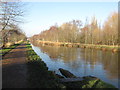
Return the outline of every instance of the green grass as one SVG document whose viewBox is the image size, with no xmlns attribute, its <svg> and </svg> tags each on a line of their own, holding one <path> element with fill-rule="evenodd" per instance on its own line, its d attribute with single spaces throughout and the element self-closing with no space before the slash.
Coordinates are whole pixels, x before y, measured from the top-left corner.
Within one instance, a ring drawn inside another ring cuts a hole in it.
<svg viewBox="0 0 120 90">
<path fill-rule="evenodd" d="M 86 82 L 88 83 L 84 85 L 83 84 L 82 88 L 92 88 L 97 81 L 98 80 L 91 80 Z"/>
<path fill-rule="evenodd" d="M 86 84 L 81 87 L 83 88 L 114 88 L 116 87 L 112 85 L 101 80 L 90 80 L 89 82 L 88 80 Z"/>
<path fill-rule="evenodd" d="M 103 81 L 101 79 L 96 86 L 93 88 L 116 88 L 114 86 Z"/>
<path fill-rule="evenodd" d="M 4 48 L 0 49 L 0 55 L 3 56 L 11 50 L 18 46 L 19 45 L 21 44 L 13 44 L 15 45 L 11 45 L 10 47 L 6 48 Z"/>
<path fill-rule="evenodd" d="M 25 45 L 27 46 L 27 60 L 28 74 L 28 88 L 58 88 L 59 86 L 59 84 L 56 78 L 53 74 L 52 71 L 48 71 L 48 67 L 46 65 L 39 56 L 35 53 L 30 44 Z"/>
<path fill-rule="evenodd" d="M 86 83 L 81 87 L 84 88 L 111 88 L 118 89 L 116 87 L 111 84 L 105 82 L 97 78 L 88 77 L 84 77 L 83 83 Z"/>
</svg>

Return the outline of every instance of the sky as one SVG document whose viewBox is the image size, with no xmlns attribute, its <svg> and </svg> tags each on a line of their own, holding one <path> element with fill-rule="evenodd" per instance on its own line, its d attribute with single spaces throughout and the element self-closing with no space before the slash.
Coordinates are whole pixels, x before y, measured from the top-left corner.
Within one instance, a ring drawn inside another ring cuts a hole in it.
<svg viewBox="0 0 120 90">
<path fill-rule="evenodd" d="M 103 24 L 104 22 L 111 13 L 115 11 L 118 11 L 118 2 L 24 2 L 28 5 L 26 14 L 24 18 L 25 18 L 25 23 L 21 25 L 21 26 L 23 30 L 26 34 L 29 37 L 35 34 L 37 34 L 44 30 L 51 28 L 49 27 L 56 24 L 57 22 L 58 26 L 59 26 L 64 23 L 67 22 L 74 20 L 81 20 L 83 23 L 84 24 L 87 17 L 89 21 L 90 21 L 93 16 L 95 16 L 99 23 Z"/>
</svg>

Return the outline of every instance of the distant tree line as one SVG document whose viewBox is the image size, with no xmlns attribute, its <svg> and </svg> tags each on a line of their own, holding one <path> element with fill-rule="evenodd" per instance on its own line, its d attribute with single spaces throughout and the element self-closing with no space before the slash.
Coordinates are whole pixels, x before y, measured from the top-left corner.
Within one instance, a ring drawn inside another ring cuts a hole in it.
<svg viewBox="0 0 120 90">
<path fill-rule="evenodd" d="M 36 40 L 50 41 L 59 42 L 64 42 L 77 43 L 88 44 L 92 44 L 109 45 L 117 45 L 119 44 L 118 31 L 118 14 L 119 13 L 115 12 L 111 14 L 104 23 L 102 27 L 100 24 L 99 25 L 95 17 L 94 16 L 90 22 L 86 19 L 86 21 L 84 25 L 82 25 L 82 21 L 78 20 L 75 20 L 65 23 L 58 27 L 57 25 L 51 26 L 49 30 L 42 31 L 40 34 L 35 35 L 30 38 L 30 39 L 35 41 Z"/>
</svg>

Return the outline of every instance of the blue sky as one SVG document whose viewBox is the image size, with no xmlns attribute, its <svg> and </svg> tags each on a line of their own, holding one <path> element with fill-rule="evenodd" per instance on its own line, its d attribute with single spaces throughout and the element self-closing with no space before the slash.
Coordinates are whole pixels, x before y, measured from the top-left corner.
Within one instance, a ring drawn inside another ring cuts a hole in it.
<svg viewBox="0 0 120 90">
<path fill-rule="evenodd" d="M 84 25 L 87 16 L 88 20 L 91 20 L 91 17 L 95 16 L 97 20 L 103 24 L 103 23 L 112 12 L 117 11 L 118 7 L 118 3 L 116 2 L 28 2 L 30 3 L 26 2 L 27 3 L 29 7 L 27 11 L 27 15 L 25 17 L 25 22 L 27 23 L 22 24 L 23 31 L 25 32 L 27 36 L 32 36 L 32 35 L 40 33 L 42 30 L 49 29 L 50 26 L 55 25 L 55 23 L 58 23 L 58 25 L 61 25 L 62 23 L 70 21 L 74 19 L 76 20 L 77 19 L 82 21 Z"/>
</svg>

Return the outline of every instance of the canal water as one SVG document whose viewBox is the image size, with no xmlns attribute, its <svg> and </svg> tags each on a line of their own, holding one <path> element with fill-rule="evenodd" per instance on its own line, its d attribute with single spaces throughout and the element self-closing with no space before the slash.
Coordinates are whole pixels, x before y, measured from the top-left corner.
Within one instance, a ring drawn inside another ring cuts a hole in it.
<svg viewBox="0 0 120 90">
<path fill-rule="evenodd" d="M 74 48 L 66 47 L 53 46 L 43 45 L 36 46 L 32 45 L 32 47 L 34 50 L 42 59 L 47 65 L 48 69 L 54 71 L 58 74 L 61 74 L 58 69 L 61 68 L 68 70 L 78 77 L 87 76 L 89 75 L 97 77 L 106 82 L 110 83 L 115 86 L 118 87 L 118 80 L 120 80 L 118 77 L 118 54 L 120 53 L 113 53 L 110 51 L 104 51 L 93 49 Z"/>
</svg>

